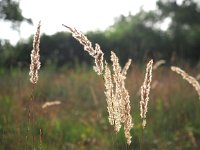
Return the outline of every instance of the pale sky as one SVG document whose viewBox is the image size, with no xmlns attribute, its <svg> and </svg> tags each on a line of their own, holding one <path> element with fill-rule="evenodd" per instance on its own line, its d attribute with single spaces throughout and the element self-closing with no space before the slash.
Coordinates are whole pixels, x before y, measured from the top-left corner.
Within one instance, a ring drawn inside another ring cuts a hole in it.
<svg viewBox="0 0 200 150">
<path fill-rule="evenodd" d="M 122 14 L 127 16 L 130 11 L 132 15 L 139 11 L 142 6 L 144 10 L 151 10 L 156 8 L 156 0 L 20 0 L 20 7 L 24 16 L 33 20 L 33 26 L 26 23 L 21 24 L 21 38 L 26 39 L 31 35 L 35 33 L 36 27 L 39 21 L 41 20 L 42 27 L 41 28 L 41 32 L 50 35 L 55 33 L 59 31 L 67 31 L 61 24 L 65 24 L 72 27 L 76 27 L 79 30 L 85 32 L 95 30 L 103 30 L 105 29 L 114 23 L 114 19 Z M 15 31 L 10 28 L 10 23 L 6 23 L 1 21 L 0 24 L 0 39 L 8 39 L 14 44 L 20 39 L 19 34 Z"/>
</svg>

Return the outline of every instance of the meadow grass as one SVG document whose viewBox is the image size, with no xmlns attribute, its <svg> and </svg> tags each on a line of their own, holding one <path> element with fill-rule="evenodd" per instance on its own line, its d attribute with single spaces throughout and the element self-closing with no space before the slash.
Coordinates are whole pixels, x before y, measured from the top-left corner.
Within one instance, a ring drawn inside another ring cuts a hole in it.
<svg viewBox="0 0 200 150">
<path fill-rule="evenodd" d="M 63 68 L 56 70 L 45 68 L 40 72 L 40 80 L 34 93 L 36 98 L 33 108 L 37 116 L 35 128 L 30 130 L 32 134 L 36 135 L 36 148 L 39 149 L 39 132 L 41 127 L 43 132 L 42 147 L 44 149 L 53 150 L 57 149 L 61 150 L 68 149 L 91 149 L 98 150 L 103 149 L 107 150 L 126 149 L 126 141 L 124 137 L 123 129 L 120 130 L 119 134 L 115 134 L 112 127 L 109 125 L 107 109 L 104 93 L 104 83 L 103 79 L 98 77 L 94 71 L 90 68 L 81 66 L 75 69 Z M 145 149 L 161 149 L 165 150 L 172 149 L 198 149 L 200 144 L 200 106 L 196 92 L 183 80 L 179 76 L 175 76 L 173 72 L 168 68 L 161 68 L 154 72 L 154 79 L 159 81 L 158 85 L 151 90 L 147 120 L 148 124 L 144 132 L 144 139 Z M 25 145 L 26 128 L 27 124 L 27 115 L 25 109 L 30 96 L 30 85 L 26 70 L 13 69 L 12 71 L 2 71 L 0 83 L 0 107 L 0 130 L 1 134 L 0 138 L 1 144 L 0 149 L 24 149 Z M 132 114 L 135 123 L 134 130 L 131 131 L 132 139 L 132 143 L 129 149 L 140 149 L 140 141 L 142 128 L 141 123 L 139 105 L 140 95 L 137 95 L 139 89 L 143 82 L 145 71 L 136 66 L 128 74 L 126 83 L 127 88 L 130 92 L 130 104 L 133 108 L 134 112 Z M 54 101 L 56 100 L 62 101 L 61 105 L 52 106 L 42 110 L 42 105 L 47 101 Z M 32 142 L 30 141 L 27 146 L 32 149 Z M 90 91 L 92 86 L 94 94 Z M 96 101 L 94 101 L 94 95 L 95 93 Z"/>
<path fill-rule="evenodd" d="M 72 36 L 76 39 L 84 46 L 84 50 L 88 52 L 94 59 L 95 64 L 93 69 L 98 75 L 102 75 L 103 78 L 97 78 L 93 72 L 87 67 L 82 67 L 71 69 L 63 67 L 59 69 L 52 70 L 47 67 L 40 74 L 40 81 L 38 84 L 38 72 L 40 68 L 40 56 L 39 52 L 40 34 L 40 21 L 33 42 L 33 49 L 31 53 L 30 76 L 31 84 L 27 82 L 25 70 L 16 69 L 8 70 L 1 70 L 2 80 L 0 80 L 0 103 L 2 107 L 0 114 L 0 129 L 1 149 L 41 149 L 53 149 L 81 149 L 79 150 L 92 149 L 96 150 L 105 149 L 111 150 L 150 149 L 199 149 L 200 126 L 200 105 L 193 93 L 191 89 L 187 89 L 181 80 L 176 79 L 172 74 L 169 68 L 157 69 L 163 63 L 156 63 L 153 67 L 153 59 L 147 65 L 143 85 L 141 79 L 145 71 L 136 68 L 127 74 L 132 60 L 128 60 L 123 70 L 119 63 L 119 59 L 112 50 L 111 53 L 112 71 L 104 58 L 104 54 L 99 45 L 95 43 L 95 48 L 92 47 L 92 43 L 81 32 L 64 25 L 72 32 Z M 191 84 L 193 85 L 199 95 L 200 89 L 199 82 L 193 77 L 189 75 L 184 71 L 177 67 L 171 67 L 171 70 L 179 74 Z M 150 117 L 146 117 L 147 110 L 148 108 Z M 156 71 L 152 80 L 152 70 Z M 150 95 L 151 81 L 153 93 Z M 126 79 L 128 79 L 129 84 L 125 87 Z M 146 128 L 146 122 L 151 125 Z M 106 98 L 107 106 L 104 103 Z M 103 93 L 105 87 L 105 97 Z M 112 125 L 108 127 L 108 122 Z M 131 111 L 132 107 L 135 112 Z M 134 124 L 134 130 L 132 129 Z"/>
</svg>

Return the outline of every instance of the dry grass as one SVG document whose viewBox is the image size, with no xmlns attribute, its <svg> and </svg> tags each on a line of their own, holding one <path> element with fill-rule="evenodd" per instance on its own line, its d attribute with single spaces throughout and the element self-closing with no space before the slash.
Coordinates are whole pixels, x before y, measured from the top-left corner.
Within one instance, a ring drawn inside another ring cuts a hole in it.
<svg viewBox="0 0 200 150">
<path fill-rule="evenodd" d="M 166 63 L 166 61 L 164 60 L 160 60 L 156 62 L 155 63 L 153 66 L 153 70 L 159 69 L 158 68 L 162 65 Z"/>
<path fill-rule="evenodd" d="M 81 67 L 75 69 L 63 68 L 52 72 L 47 68 L 41 69 L 39 80 L 37 84 L 36 93 L 33 109 L 37 117 L 37 122 L 43 121 L 36 126 L 37 134 L 39 136 L 39 129 L 42 128 L 42 139 L 43 149 L 53 150 L 57 149 L 61 150 L 68 149 L 92 149 L 97 150 L 102 149 L 107 150 L 126 149 L 124 136 L 122 130 L 117 135 L 113 133 L 113 129 L 108 122 L 105 98 L 102 94 L 105 89 L 103 80 L 92 70 L 88 70 L 88 68 Z M 196 141 L 199 149 L 199 111 L 199 104 L 196 98 L 196 94 L 192 87 L 166 67 L 163 67 L 153 72 L 153 77 L 158 83 L 156 87 L 150 91 L 150 99 L 148 104 L 147 125 L 144 132 L 145 136 L 144 144 L 146 149 L 151 149 L 155 148 L 164 150 L 173 149 L 194 149 L 193 141 Z M 3 141 L 0 149 L 23 149 L 24 142 L 22 136 L 26 133 L 23 133 L 25 125 L 20 127 L 26 121 L 24 109 L 25 102 L 29 100 L 31 84 L 28 82 L 27 71 L 17 72 L 17 75 L 15 71 L 15 76 L 8 74 L 2 76 L 0 91 L 1 95 L 1 113 L 0 118 L 8 118 L 5 123 L 1 123 L 5 132 Z M 129 92 L 130 98 L 130 104 L 134 113 L 131 114 L 134 120 L 134 128 L 131 133 L 133 137 L 130 149 L 140 149 L 140 145 L 141 127 L 138 102 L 141 98 L 135 95 L 143 82 L 144 70 L 139 68 L 138 65 L 134 65 L 134 68 L 128 71 L 126 82 L 126 86 Z M 41 107 L 44 102 L 54 101 L 59 100 L 63 104 L 42 109 Z M 12 127 L 13 130 L 20 128 L 19 134 L 12 134 L 12 142 L 5 133 L 9 130 L 8 127 Z M 93 97 L 89 87 L 92 87 L 97 98 L 98 104 L 94 106 Z M 11 99 L 12 104 L 6 105 L 8 101 L 2 97 L 8 95 L 13 95 Z M 192 136 L 185 130 L 189 127 Z M 9 117 L 9 113 L 13 113 L 14 118 Z M 9 124 L 7 120 L 13 120 Z M 112 66 L 109 66 L 111 71 L 112 73 Z M 39 145 L 39 137 L 37 139 Z M 19 143 L 16 142 L 20 139 Z"/>
<path fill-rule="evenodd" d="M 93 67 L 95 72 L 97 72 L 98 75 L 102 75 L 104 68 L 103 60 L 104 58 L 103 59 L 104 54 L 101 49 L 99 45 L 99 44 L 96 43 L 95 46 L 95 48 L 92 47 L 92 44 L 82 32 L 78 31 L 74 28 L 69 27 L 65 25 L 62 25 L 65 27 L 69 29 L 72 34 L 72 36 L 84 46 L 84 50 L 88 52 L 90 56 L 91 55 L 95 60 L 95 66 Z"/>
<path fill-rule="evenodd" d="M 95 73 L 96 71 L 99 76 L 103 74 L 105 82 L 105 86 L 106 90 L 105 93 L 107 101 L 108 107 L 107 105 L 109 116 L 109 121 L 111 125 L 113 125 L 116 132 L 119 132 L 122 125 L 123 123 L 124 127 L 125 135 L 127 142 L 130 146 L 131 141 L 131 137 L 130 132 L 131 128 L 133 127 L 132 118 L 130 114 L 131 107 L 130 106 L 129 94 L 125 87 L 125 83 L 124 81 L 126 78 L 127 71 L 131 63 L 131 60 L 128 61 L 122 71 L 118 58 L 114 52 L 111 52 L 111 60 L 113 64 L 112 66 L 113 70 L 113 75 L 108 67 L 107 63 L 103 64 L 104 60 L 103 56 L 104 54 L 97 43 L 94 50 L 93 46 L 92 48 L 92 43 L 88 40 L 86 36 L 81 33 L 74 28 L 74 29 L 65 25 L 62 25 L 68 28 L 72 34 L 72 36 L 76 39 L 84 46 L 84 50 L 88 52 L 95 60 L 95 62 L 96 66 L 94 67 Z M 104 66 L 106 66 L 106 67 L 104 72 Z"/>
<path fill-rule="evenodd" d="M 40 68 L 40 56 L 39 52 L 40 48 L 39 50 L 40 42 L 40 34 L 41 22 L 39 22 L 36 33 L 34 37 L 33 45 L 33 49 L 31 53 L 31 59 L 30 70 L 29 75 L 31 76 L 30 79 L 31 83 L 36 84 L 38 80 L 38 71 Z"/>
<path fill-rule="evenodd" d="M 33 149 L 35 149 L 36 145 L 36 136 L 38 135 L 31 134 L 33 135 L 29 136 L 30 130 L 35 128 L 36 124 L 35 119 L 36 121 L 35 111 L 33 108 L 34 100 L 35 96 L 34 98 L 35 85 L 37 84 L 38 80 L 39 77 L 38 72 L 40 68 L 41 63 L 40 62 L 40 53 L 39 55 L 40 47 L 39 49 L 40 43 L 40 34 L 41 22 L 39 21 L 35 35 L 33 41 L 33 48 L 31 52 L 31 56 L 30 73 L 29 71 L 30 78 L 30 82 L 31 82 L 33 86 L 32 85 L 32 90 L 30 95 L 30 99 L 28 103 L 27 109 L 28 119 L 27 131 L 26 140 L 26 145 L 25 149 L 27 149 L 28 141 L 32 139 L 33 143 Z M 42 138 L 41 135 L 42 131 L 40 128 L 40 142 L 42 142 Z M 42 146 L 42 143 L 40 143 L 40 150 Z"/>
<path fill-rule="evenodd" d="M 72 35 L 78 42 L 84 46 L 84 50 L 90 54 L 94 59 L 95 65 L 93 68 L 96 73 L 103 76 L 104 80 L 106 101 L 107 101 L 107 108 L 109 116 L 108 118 L 110 125 L 114 126 L 114 130 L 118 133 L 123 125 L 124 129 L 124 132 L 128 145 L 130 145 L 132 141 L 131 139 L 132 137 L 130 132 L 133 127 L 133 123 L 131 113 L 130 98 L 129 93 L 125 86 L 125 81 L 128 70 L 131 64 L 130 58 L 125 65 L 123 69 L 121 67 L 119 63 L 119 59 L 114 52 L 111 51 L 112 70 L 110 70 L 109 66 L 104 58 L 104 54 L 100 47 L 96 42 L 94 49 L 92 46 L 92 44 L 85 35 L 81 32 L 73 28 L 63 25 L 64 27 L 68 28 Z M 160 66 L 166 62 L 163 60 L 157 61 L 153 67 L 153 60 L 150 60 L 146 68 L 146 72 L 144 81 L 141 87 L 140 116 L 142 119 L 142 126 L 144 130 L 146 123 L 146 114 L 148 110 L 148 104 L 151 84 L 152 78 L 152 70 L 156 70 Z M 31 56 L 30 74 L 31 78 L 30 81 L 34 84 L 36 84 L 38 80 L 38 71 L 40 68 L 40 63 L 39 59 L 40 57 L 39 53 L 40 33 L 40 22 L 38 25 L 37 31 L 35 35 L 33 44 L 33 48 Z M 179 74 L 191 84 L 194 86 L 200 98 L 200 86 L 197 80 L 189 75 L 179 68 L 172 66 L 171 69 Z M 60 101 L 56 101 L 52 102 L 46 102 L 41 108 L 45 108 L 49 106 L 56 105 L 60 104 Z M 153 88 L 155 88 L 160 82 L 156 81 L 155 80 Z"/>
<path fill-rule="evenodd" d="M 94 68 L 95 72 L 99 75 L 103 75 L 105 83 L 104 83 L 106 91 L 105 92 L 107 104 L 107 107 L 109 115 L 109 121 L 111 125 L 113 125 L 116 132 L 119 132 L 123 124 L 124 130 L 125 136 L 129 145 L 131 144 L 131 136 L 130 131 L 133 126 L 132 118 L 130 114 L 131 110 L 129 93 L 125 87 L 125 82 L 127 71 L 131 63 L 131 60 L 128 61 L 123 69 L 120 67 L 119 60 L 115 53 L 111 51 L 112 71 L 109 69 L 108 65 L 104 59 L 104 54 L 97 43 L 94 50 L 93 46 L 92 48 L 92 44 L 85 35 L 73 28 L 63 25 L 63 26 L 67 27 L 72 34 L 73 37 L 77 40 L 84 46 L 84 50 L 88 52 L 95 60 L 95 64 Z M 145 128 L 146 124 L 146 114 L 148 110 L 148 106 L 149 96 L 152 78 L 152 70 L 156 70 L 160 66 L 166 62 L 163 60 L 157 61 L 153 67 L 153 59 L 147 65 L 145 77 L 143 84 L 141 88 L 140 115 L 142 119 L 142 127 Z M 193 85 L 198 93 L 200 99 L 200 87 L 198 82 L 192 77 L 187 74 L 181 69 L 176 67 L 172 67 L 172 70 L 182 75 L 184 79 L 186 79 L 189 83 Z M 155 88 L 159 83 L 158 81 L 154 81 L 153 88 Z"/>
<path fill-rule="evenodd" d="M 130 131 L 133 126 L 132 118 L 130 114 L 131 109 L 130 104 L 130 97 L 128 92 L 125 86 L 126 73 L 131 63 L 131 60 L 128 61 L 122 71 L 121 67 L 120 67 L 118 58 L 113 51 L 112 53 L 111 51 L 111 60 L 113 64 L 112 66 L 113 68 L 113 79 L 114 87 L 113 85 L 114 97 L 113 95 L 114 100 L 113 100 L 115 104 L 113 105 L 115 106 L 114 109 L 117 115 L 117 117 L 116 117 L 119 122 L 117 123 L 120 125 L 115 125 L 115 129 L 118 133 L 122 123 L 124 126 L 125 136 L 127 140 L 127 142 L 130 146 L 132 136 L 130 135 Z"/>
<path fill-rule="evenodd" d="M 144 129 L 146 125 L 146 114 L 148 109 L 148 105 L 150 90 L 152 78 L 152 74 L 153 60 L 150 60 L 148 64 L 147 63 L 145 78 L 142 86 L 141 87 L 141 94 L 140 109 L 140 113 L 141 111 L 140 115 L 142 119 L 142 125 Z"/>
<path fill-rule="evenodd" d="M 132 116 L 131 109 L 130 95 L 125 85 L 125 80 L 127 77 L 127 73 L 132 61 L 129 59 L 123 68 L 123 70 L 119 63 L 119 59 L 115 53 L 111 50 L 111 59 L 112 64 L 110 67 L 104 59 L 104 54 L 99 45 L 100 44 L 95 44 L 95 48 L 92 47 L 92 43 L 89 41 L 85 35 L 75 29 L 64 25 L 64 26 L 68 28 L 72 34 L 72 36 L 80 42 L 84 46 L 84 50 L 88 52 L 94 59 L 95 65 L 94 70 L 98 75 L 102 75 L 104 80 L 105 92 L 104 92 L 106 97 L 108 116 L 109 123 L 113 126 L 115 130 L 118 134 L 123 126 L 126 140 L 127 144 L 130 145 L 132 141 L 131 129 L 134 127 Z M 153 67 L 153 60 L 150 60 L 146 68 L 146 72 L 144 81 L 141 87 L 140 116 L 142 119 L 142 129 L 144 129 L 146 125 L 146 114 L 148 110 L 148 104 L 150 97 L 150 90 L 152 79 L 152 70 L 158 70 L 156 69 L 166 61 L 158 61 Z M 31 60 L 30 71 L 29 75 L 31 76 L 30 81 L 34 86 L 38 81 L 38 72 L 40 68 L 40 56 L 39 52 L 40 36 L 40 29 L 41 25 L 39 21 L 36 33 L 34 37 L 33 45 L 33 49 L 31 53 Z M 194 87 L 198 94 L 200 100 L 200 86 L 198 82 L 194 77 L 190 76 L 185 72 L 179 68 L 172 66 L 171 70 L 179 74 L 186 80 Z M 42 105 L 43 109 L 50 106 L 57 105 L 61 104 L 61 101 L 48 101 Z M 43 132 L 40 127 L 39 134 L 39 149 L 42 149 L 42 136 Z M 192 140 L 193 145 L 197 146 L 197 142 L 191 130 L 188 135 Z M 159 80 L 153 81 L 153 89 L 156 90 L 157 86 L 162 86 L 162 84 Z M 97 97 L 92 89 L 92 91 L 93 98 L 97 99 Z M 30 121 L 31 111 L 29 106 L 29 119 Z M 95 105 L 99 105 L 98 100 L 95 100 Z M 33 136 L 33 146 L 35 150 L 34 139 L 34 134 Z M 33 101 L 33 90 L 31 96 L 31 101 Z M 31 122 L 34 128 L 36 123 Z M 133 83 L 129 83 L 131 87 Z M 32 118 L 34 122 L 34 115 Z M 34 109 L 32 109 L 33 114 Z M 112 67 L 112 69 L 109 68 Z"/>
<path fill-rule="evenodd" d="M 183 79 L 184 79 L 190 83 L 188 84 L 191 84 L 195 89 L 196 90 L 199 97 L 199 101 L 200 99 L 200 85 L 198 81 L 193 77 L 189 75 L 183 70 L 178 67 L 172 66 L 171 69 L 172 71 L 176 72 L 176 73 L 181 75 Z"/>
<path fill-rule="evenodd" d="M 61 104 L 61 102 L 59 101 L 52 101 L 50 102 L 45 102 L 42 106 L 43 109 L 47 108 L 47 107 Z"/>
</svg>

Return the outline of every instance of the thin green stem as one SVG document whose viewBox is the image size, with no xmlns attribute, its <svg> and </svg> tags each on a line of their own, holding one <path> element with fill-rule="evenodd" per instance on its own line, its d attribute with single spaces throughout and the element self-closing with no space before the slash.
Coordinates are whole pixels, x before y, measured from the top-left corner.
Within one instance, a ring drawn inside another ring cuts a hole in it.
<svg viewBox="0 0 200 150">
<path fill-rule="evenodd" d="M 26 142 L 25 149 L 26 150 L 28 149 L 29 133 L 31 132 L 34 127 L 34 124 L 31 123 L 34 123 L 33 107 L 34 96 L 35 84 L 32 84 L 31 92 L 30 97 L 30 99 L 27 105 L 27 109 L 28 119 L 27 123 L 28 121 L 27 128 L 27 134 L 25 138 L 26 138 Z M 35 149 L 35 140 L 34 135 L 32 135 L 33 149 Z"/>
<path fill-rule="evenodd" d="M 42 150 L 42 129 L 40 129 L 40 139 L 39 150 Z"/>
<path fill-rule="evenodd" d="M 144 150 L 144 127 L 142 125 L 142 129 L 141 142 L 141 150 Z"/>
</svg>

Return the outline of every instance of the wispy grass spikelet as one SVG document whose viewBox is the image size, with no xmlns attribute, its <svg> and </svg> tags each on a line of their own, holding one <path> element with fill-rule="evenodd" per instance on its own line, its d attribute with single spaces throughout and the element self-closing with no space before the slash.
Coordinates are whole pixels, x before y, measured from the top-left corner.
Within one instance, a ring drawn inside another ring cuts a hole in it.
<svg viewBox="0 0 200 150">
<path fill-rule="evenodd" d="M 114 87 L 114 101 L 115 105 L 113 106 L 115 106 L 114 111 L 115 109 L 115 114 L 116 118 L 115 119 L 115 128 L 116 132 L 120 132 L 119 131 L 121 127 L 121 110 L 123 106 L 121 105 L 122 101 L 121 83 L 122 81 L 121 71 L 121 67 L 120 67 L 118 58 L 115 53 L 111 51 L 111 60 L 113 64 L 112 66 L 113 68 L 113 82 L 115 86 Z"/>
<path fill-rule="evenodd" d="M 130 59 L 129 59 L 122 70 L 122 75 L 125 76 L 126 76 L 128 70 L 131 64 L 132 60 Z"/>
<path fill-rule="evenodd" d="M 30 71 L 29 73 L 30 77 L 30 81 L 32 84 L 36 84 L 38 80 L 38 71 L 40 68 L 41 63 L 40 62 L 40 56 L 39 52 L 40 48 L 39 50 L 40 40 L 40 31 L 41 23 L 40 21 L 37 27 L 37 30 L 34 37 L 33 44 L 33 48 L 31 54 L 31 58 Z"/>
<path fill-rule="evenodd" d="M 111 52 L 111 60 L 113 64 L 112 66 L 113 68 L 113 75 L 106 62 L 105 60 L 105 68 L 104 65 L 104 57 L 103 59 L 104 54 L 100 48 L 99 44 L 95 44 L 95 48 L 92 47 L 92 44 L 83 33 L 80 32 L 75 29 L 69 27 L 65 25 L 62 25 L 69 29 L 72 34 L 73 37 L 77 40 L 84 46 L 84 50 L 88 52 L 95 60 L 94 72 L 95 71 L 99 75 L 103 75 L 105 83 L 105 92 L 107 104 L 108 105 L 107 107 L 109 115 L 109 121 L 111 125 L 113 125 L 116 132 L 120 132 L 119 131 L 123 123 L 124 127 L 125 135 L 127 142 L 129 145 L 131 142 L 131 138 L 130 131 L 133 126 L 132 119 L 130 112 L 131 107 L 130 106 L 129 94 L 125 87 L 125 83 L 124 81 L 126 78 L 127 71 L 131 63 L 131 60 L 128 61 L 122 71 L 121 67 L 120 67 L 118 58 L 114 52 Z"/>
<path fill-rule="evenodd" d="M 106 97 L 107 104 L 107 108 L 109 115 L 109 117 L 108 118 L 111 125 L 115 125 L 115 111 L 114 113 L 115 109 L 114 95 L 113 88 L 113 84 L 111 72 L 108 66 L 107 62 L 105 62 L 105 71 L 104 75 L 105 89 L 106 89 L 104 93 L 105 93 Z"/>
<path fill-rule="evenodd" d="M 144 129 L 146 125 L 146 114 L 148 110 L 148 106 L 149 96 L 151 84 L 152 78 L 152 72 L 153 60 L 150 60 L 147 65 L 146 70 L 145 78 L 142 86 L 141 87 L 141 94 L 140 109 L 140 115 L 142 119 L 142 125 Z"/>
<path fill-rule="evenodd" d="M 121 117 L 116 119 L 121 122 L 124 126 L 125 136 L 127 140 L 127 142 L 130 146 L 132 135 L 131 137 L 130 131 L 133 126 L 132 118 L 130 114 L 131 107 L 130 106 L 130 97 L 128 92 L 126 88 L 125 87 L 125 82 L 127 71 L 131 63 L 131 59 L 129 59 L 122 71 L 121 67 L 120 67 L 118 58 L 114 52 L 111 52 L 111 60 L 113 63 L 113 78 L 115 85 L 115 99 L 116 113 L 118 113 L 118 115 L 116 116 Z M 119 127 L 115 127 L 118 132 L 121 126 L 121 125 Z"/>
<path fill-rule="evenodd" d="M 132 135 L 131 137 L 130 130 L 132 129 L 133 125 L 132 118 L 130 112 L 131 114 L 130 110 L 131 112 L 130 101 L 130 97 L 128 92 L 126 88 L 125 87 L 125 83 L 123 79 L 121 88 L 122 96 L 122 107 L 121 112 L 122 110 L 121 114 L 122 114 L 121 118 L 122 116 L 121 120 L 124 125 L 125 136 L 127 140 L 127 142 L 130 146 L 131 142 L 131 141 Z M 123 78 L 125 79 L 126 77 L 124 76 Z"/>
<path fill-rule="evenodd" d="M 183 70 L 178 67 L 172 66 L 171 65 L 171 70 L 177 73 L 178 74 L 180 74 L 184 80 L 185 79 L 187 81 L 194 87 L 198 94 L 199 98 L 200 101 L 200 85 L 198 81 L 193 77 L 188 74 Z"/>
<path fill-rule="evenodd" d="M 84 50 L 88 52 L 95 60 L 95 66 L 93 67 L 95 72 L 97 72 L 98 75 L 101 75 L 102 74 L 104 69 L 103 58 L 104 54 L 101 49 L 99 45 L 96 42 L 95 47 L 94 49 L 92 46 L 92 44 L 87 38 L 84 34 L 79 31 L 78 32 L 75 28 L 71 28 L 65 25 L 62 25 L 65 27 L 69 29 L 72 34 L 73 37 L 77 40 L 84 46 Z"/>
<path fill-rule="evenodd" d="M 51 106 L 58 105 L 62 103 L 59 101 L 53 101 L 51 102 L 45 102 L 42 106 L 43 109 L 48 107 Z"/>
<path fill-rule="evenodd" d="M 166 61 L 164 60 L 160 60 L 156 62 L 155 63 L 153 66 L 153 70 L 159 69 L 158 68 L 162 65 L 166 63 Z"/>
<path fill-rule="evenodd" d="M 126 78 L 127 71 L 131 63 L 131 59 L 127 62 L 123 70 L 120 67 L 118 58 L 114 52 L 111 52 L 111 58 L 113 70 L 113 74 L 109 68 L 107 63 L 105 61 L 105 69 L 104 78 L 106 91 L 105 92 L 107 102 L 108 106 L 107 107 L 109 115 L 109 121 L 111 125 L 113 125 L 116 132 L 120 132 L 119 131 L 123 123 L 124 127 L 124 129 L 126 140 L 127 138 L 127 143 L 130 144 L 132 136 L 131 137 L 130 131 L 133 126 L 132 118 L 130 114 L 131 107 L 130 106 L 129 94 L 125 87 L 125 83 L 124 81 Z"/>
</svg>

